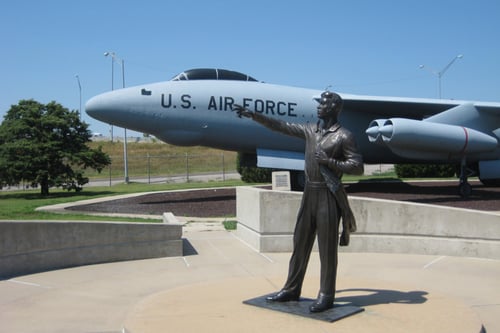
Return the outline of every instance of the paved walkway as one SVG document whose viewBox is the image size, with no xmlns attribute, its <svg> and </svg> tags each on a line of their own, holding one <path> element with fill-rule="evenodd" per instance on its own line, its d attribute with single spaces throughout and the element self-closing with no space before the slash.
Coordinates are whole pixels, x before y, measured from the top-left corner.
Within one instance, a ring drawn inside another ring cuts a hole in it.
<svg viewBox="0 0 500 333">
<path fill-rule="evenodd" d="M 468 258 L 416 255 L 358 253 L 340 253 L 337 302 L 362 306 L 366 311 L 333 323 L 329 323 L 245 305 L 241 301 L 278 290 L 286 277 L 289 253 L 258 253 L 236 238 L 233 233 L 206 226 L 202 228 L 193 223 L 185 228 L 185 257 L 166 258 L 93 265 L 36 274 L 0 281 L 0 332 L 108 332 L 129 332 L 133 333 L 160 332 L 385 332 L 480 332 L 482 324 L 488 332 L 500 332 L 500 261 Z M 317 253 L 312 253 L 302 296 L 315 298 L 319 281 L 319 265 Z"/>
</svg>

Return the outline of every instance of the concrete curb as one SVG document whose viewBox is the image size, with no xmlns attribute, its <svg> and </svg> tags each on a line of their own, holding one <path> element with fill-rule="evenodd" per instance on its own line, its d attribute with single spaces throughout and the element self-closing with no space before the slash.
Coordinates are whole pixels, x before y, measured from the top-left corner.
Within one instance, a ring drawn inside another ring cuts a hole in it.
<svg viewBox="0 0 500 333">
<path fill-rule="evenodd" d="M 347 247 L 342 247 L 340 251 L 353 252 L 388 252 L 424 254 L 431 254 L 500 259 L 500 215 L 479 211 L 422 204 L 360 197 L 349 197 L 350 204 L 357 221 L 358 231 L 351 235 L 351 244 Z M 292 250 L 292 240 L 296 218 L 303 193 L 265 190 L 251 187 L 238 187 L 237 192 L 237 217 L 238 223 L 237 236 L 260 252 L 288 252 Z"/>
<path fill-rule="evenodd" d="M 182 225 L 177 223 L 164 224 L 146 223 L 136 223 L 60 221 L 0 221 L 0 278 L 6 278 L 14 276 L 55 269 L 99 263 L 160 257 L 179 256 L 183 255 Z"/>
</svg>

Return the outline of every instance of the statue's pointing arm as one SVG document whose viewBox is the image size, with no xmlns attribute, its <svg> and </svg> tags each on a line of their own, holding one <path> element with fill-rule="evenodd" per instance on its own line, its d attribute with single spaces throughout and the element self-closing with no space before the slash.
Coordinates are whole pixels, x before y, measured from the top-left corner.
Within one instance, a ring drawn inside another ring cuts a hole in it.
<svg viewBox="0 0 500 333">
<path fill-rule="evenodd" d="M 304 129 L 302 125 L 287 122 L 263 115 L 263 114 L 251 111 L 240 105 L 236 104 L 232 107 L 234 112 L 235 110 L 239 118 L 244 117 L 250 118 L 256 122 L 274 131 L 277 131 L 289 135 L 304 138 Z"/>
</svg>

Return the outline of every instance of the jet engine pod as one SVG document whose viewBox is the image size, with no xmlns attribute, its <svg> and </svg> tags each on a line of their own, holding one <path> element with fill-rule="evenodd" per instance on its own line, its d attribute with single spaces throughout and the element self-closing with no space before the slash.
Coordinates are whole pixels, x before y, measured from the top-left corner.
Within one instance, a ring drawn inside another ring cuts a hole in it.
<svg viewBox="0 0 500 333">
<path fill-rule="evenodd" d="M 384 121 L 383 125 L 378 128 L 378 140 L 382 140 L 393 152 L 403 157 L 418 158 L 426 158 L 431 155 L 435 158 L 439 156 L 446 159 L 452 155 L 461 155 L 486 152 L 496 149 L 498 145 L 497 139 L 484 133 L 471 129 L 465 127 L 445 124 L 414 120 L 402 118 L 392 118 Z M 369 136 L 374 137 L 374 130 L 370 130 Z"/>
<path fill-rule="evenodd" d="M 369 142 L 376 143 L 382 143 L 382 139 L 379 132 L 380 127 L 388 120 L 384 119 L 377 119 L 372 121 L 371 121 L 368 128 L 365 132 L 368 136 Z"/>
</svg>

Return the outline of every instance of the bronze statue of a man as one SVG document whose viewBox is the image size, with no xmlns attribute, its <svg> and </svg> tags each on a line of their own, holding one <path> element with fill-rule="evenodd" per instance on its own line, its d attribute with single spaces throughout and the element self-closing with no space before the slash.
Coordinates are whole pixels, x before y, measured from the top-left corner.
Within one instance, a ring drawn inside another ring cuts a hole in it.
<svg viewBox="0 0 500 333">
<path fill-rule="evenodd" d="M 271 118 L 236 105 L 234 109 L 239 116 L 247 117 L 275 131 L 302 138 L 306 141 L 305 148 L 305 187 L 293 237 L 293 252 L 290 260 L 287 280 L 284 286 L 278 293 L 267 298 L 271 302 L 283 302 L 299 300 L 309 258 L 317 234 L 321 267 L 320 288 L 317 299 L 310 307 L 310 312 L 321 312 L 333 307 L 336 283 L 339 236 L 339 222 L 342 217 L 343 230 L 340 239 L 340 245 L 349 245 L 349 233 L 355 231 L 356 227 L 355 221 L 347 200 L 347 196 L 340 180 L 343 173 L 362 174 L 364 169 L 361 155 L 358 153 L 354 135 L 339 124 L 338 117 L 343 105 L 341 97 L 335 93 L 327 91 L 322 93 L 317 110 L 319 120 L 317 124 L 297 124 Z"/>
</svg>

